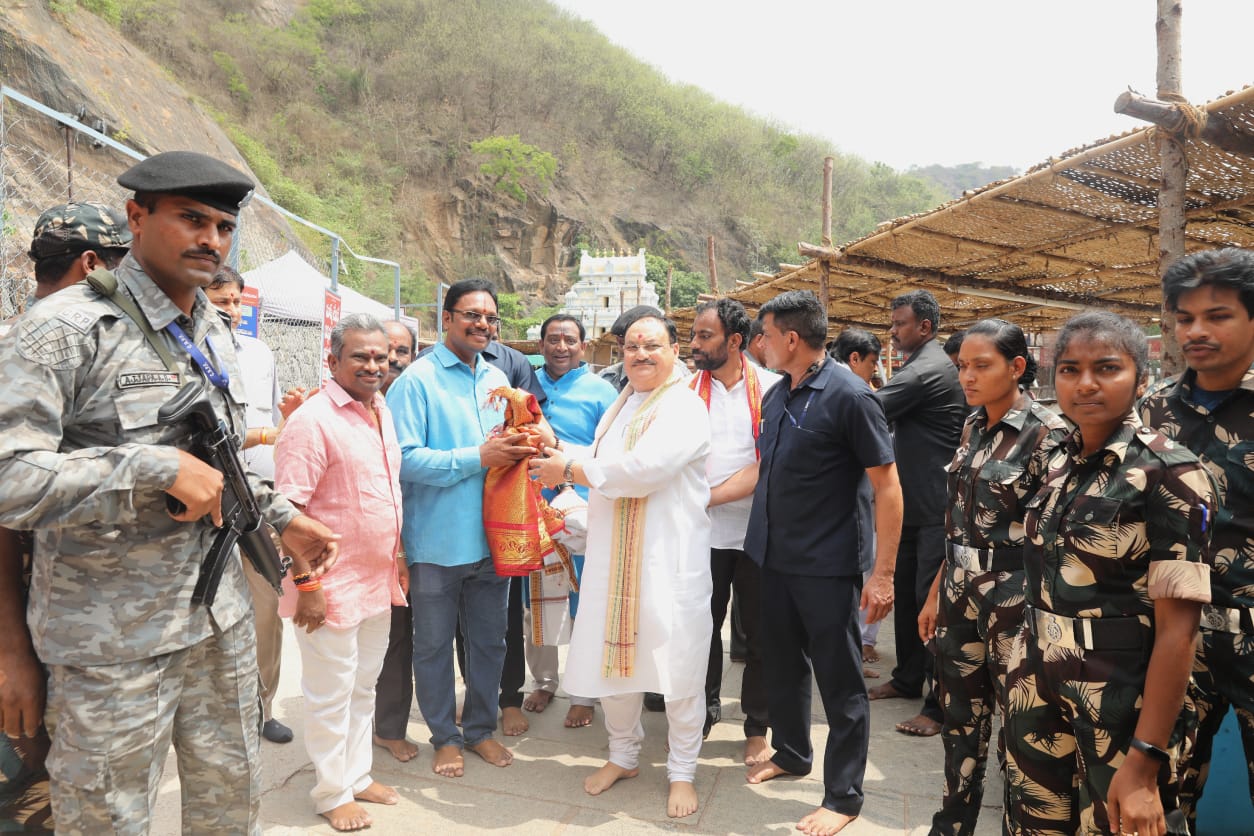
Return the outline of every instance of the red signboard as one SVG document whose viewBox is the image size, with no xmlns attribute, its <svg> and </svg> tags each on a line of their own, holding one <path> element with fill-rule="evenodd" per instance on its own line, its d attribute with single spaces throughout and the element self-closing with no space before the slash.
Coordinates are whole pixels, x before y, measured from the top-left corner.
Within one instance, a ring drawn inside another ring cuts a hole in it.
<svg viewBox="0 0 1254 836">
<path fill-rule="evenodd" d="M 241 301 L 242 315 L 240 323 L 236 328 L 237 332 L 257 338 L 259 334 L 260 292 L 257 287 L 245 286 L 241 293 Z"/>
<path fill-rule="evenodd" d="M 327 290 L 325 294 L 323 329 L 323 341 L 321 382 L 324 386 L 331 378 L 327 358 L 331 351 L 331 333 L 334 327 L 339 323 L 341 316 L 341 300 L 339 295 L 333 291 Z"/>
</svg>

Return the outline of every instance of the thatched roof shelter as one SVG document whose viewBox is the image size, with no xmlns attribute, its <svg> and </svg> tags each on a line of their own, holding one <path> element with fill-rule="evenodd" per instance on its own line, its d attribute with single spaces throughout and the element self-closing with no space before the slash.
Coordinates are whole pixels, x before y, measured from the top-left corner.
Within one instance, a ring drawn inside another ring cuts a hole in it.
<svg viewBox="0 0 1254 836">
<path fill-rule="evenodd" d="M 883 332 L 888 324 L 890 299 L 906 290 L 923 287 L 936 295 L 942 310 L 942 331 L 950 331 L 990 316 L 1007 318 L 1032 331 L 1051 331 L 1079 309 L 1107 308 L 1149 324 L 1160 312 L 1157 188 L 1160 174 L 1155 128 L 1141 128 L 1053 157 L 1021 176 L 985 186 L 928 212 L 883 223 L 875 232 L 837 249 L 800 244 L 801 254 L 814 257 L 803 265 L 782 265 L 776 274 L 759 274 L 729 294 L 753 310 L 783 290 L 818 289 L 824 263 L 829 271 L 829 317 L 837 328 L 852 325 Z M 1254 87 L 1248 87 L 1198 108 L 1199 129 L 1184 141 L 1189 167 L 1186 197 L 1186 246 L 1189 251 L 1226 246 L 1254 247 Z M 673 312 L 682 329 L 691 324 L 692 308 Z"/>
</svg>

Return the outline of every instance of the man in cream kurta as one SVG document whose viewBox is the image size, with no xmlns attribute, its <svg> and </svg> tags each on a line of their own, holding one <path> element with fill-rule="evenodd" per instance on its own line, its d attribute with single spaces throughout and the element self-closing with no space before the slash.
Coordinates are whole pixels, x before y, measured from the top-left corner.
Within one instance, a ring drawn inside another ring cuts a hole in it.
<svg viewBox="0 0 1254 836">
<path fill-rule="evenodd" d="M 683 817 L 697 811 L 697 799 L 693 783 L 705 716 L 704 682 L 710 637 L 709 490 L 704 466 L 711 442 L 707 408 L 676 369 L 677 337 L 673 322 L 650 316 L 633 323 L 623 343 L 628 385 L 600 422 L 593 447 L 546 450 L 549 458 L 533 460 L 532 471 L 547 485 L 569 482 L 590 486 L 586 559 L 581 589 L 581 611 L 571 639 L 565 686 L 572 693 L 601 698 L 610 747 L 609 762 L 585 781 L 585 790 L 598 795 L 620 779 L 636 776 L 643 730 L 639 719 L 645 690 L 664 694 L 668 723 L 668 816 Z M 611 589 L 626 591 L 622 601 L 611 598 Z M 638 561 L 638 577 L 630 569 L 633 553 Z"/>
</svg>

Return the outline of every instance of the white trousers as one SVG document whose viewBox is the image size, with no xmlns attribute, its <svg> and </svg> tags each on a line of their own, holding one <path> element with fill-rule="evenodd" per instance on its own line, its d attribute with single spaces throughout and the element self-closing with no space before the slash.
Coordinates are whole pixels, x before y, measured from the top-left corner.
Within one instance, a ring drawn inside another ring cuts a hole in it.
<svg viewBox="0 0 1254 836">
<path fill-rule="evenodd" d="M 703 737 L 702 733 L 706 716 L 704 695 L 666 701 L 669 751 L 667 761 L 668 782 L 693 782 Z M 634 769 L 638 767 L 641 744 L 644 734 L 641 719 L 644 696 L 641 692 L 602 697 L 601 702 L 609 740 L 610 762 L 624 769 Z"/>
<path fill-rule="evenodd" d="M 525 658 L 537 689 L 546 691 L 551 694 L 556 692 L 558 685 L 559 647 L 549 645 L 537 646 L 532 642 L 531 609 L 524 609 L 523 620 Z M 594 706 L 595 700 L 589 698 L 570 695 L 571 706 Z"/>
<path fill-rule="evenodd" d="M 301 681 L 305 704 L 305 737 L 307 751 L 316 771 L 316 782 L 311 794 L 316 812 L 323 813 L 353 800 L 354 794 L 365 790 L 373 781 L 370 775 L 372 760 L 372 726 L 375 704 L 375 689 L 389 640 L 391 615 L 388 611 L 371 617 L 352 627 L 341 629 L 325 626 L 309 634 L 304 628 L 296 628 L 295 632 L 302 659 Z"/>
</svg>

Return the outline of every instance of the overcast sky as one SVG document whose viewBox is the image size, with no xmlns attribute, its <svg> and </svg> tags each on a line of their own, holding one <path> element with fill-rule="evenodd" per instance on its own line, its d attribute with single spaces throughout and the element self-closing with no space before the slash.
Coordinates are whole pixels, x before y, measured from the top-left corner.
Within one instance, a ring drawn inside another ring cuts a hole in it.
<svg viewBox="0 0 1254 836">
<path fill-rule="evenodd" d="M 1112 112 L 1115 97 L 1129 86 L 1149 96 L 1155 92 L 1155 0 L 896 0 L 553 0 L 674 80 L 694 84 L 721 98 L 796 130 L 833 141 L 833 149 L 897 166 L 978 162 L 1024 168 L 1071 148 L 1141 124 Z M 1254 81 L 1254 2 L 1250 0 L 1184 0 L 1184 95 L 1199 104 Z"/>
</svg>

